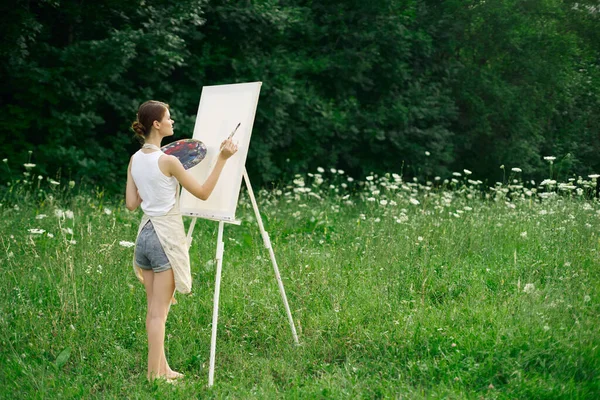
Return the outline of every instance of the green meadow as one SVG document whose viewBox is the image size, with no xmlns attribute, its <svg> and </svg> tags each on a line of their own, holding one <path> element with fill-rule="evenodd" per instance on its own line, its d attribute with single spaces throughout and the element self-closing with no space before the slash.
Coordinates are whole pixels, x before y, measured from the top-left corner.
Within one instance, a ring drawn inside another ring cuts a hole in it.
<svg viewBox="0 0 600 400">
<path fill-rule="evenodd" d="M 269 232 L 301 343 L 295 347 L 268 255 L 262 241 L 246 191 L 242 191 L 237 213 L 242 225 L 226 225 L 214 387 L 207 387 L 215 264 L 217 222 L 198 219 L 190 252 L 194 285 L 192 295 L 178 295 L 167 322 L 166 350 L 170 365 L 187 376 L 177 384 L 146 382 L 145 292 L 132 271 L 133 246 L 141 211 L 128 212 L 122 199 L 44 178 L 14 181 L 0 194 L 0 397 L 9 399 L 64 398 L 213 398 L 586 399 L 600 398 L 600 203 L 592 195 L 596 177 L 576 179 L 563 183 L 547 180 L 541 183 L 521 182 L 518 170 L 504 183 L 485 185 L 465 171 L 448 180 L 408 181 L 395 174 L 368 177 L 364 182 L 356 182 L 340 171 L 321 169 L 297 178 L 287 186 L 256 192 L 265 228 Z"/>
</svg>

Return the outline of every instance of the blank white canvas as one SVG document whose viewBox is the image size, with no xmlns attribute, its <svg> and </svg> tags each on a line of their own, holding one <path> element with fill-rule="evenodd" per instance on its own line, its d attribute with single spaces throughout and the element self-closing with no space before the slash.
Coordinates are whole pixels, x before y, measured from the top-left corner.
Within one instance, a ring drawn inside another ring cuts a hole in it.
<svg viewBox="0 0 600 400">
<path fill-rule="evenodd" d="M 211 86 L 203 87 L 197 116 L 195 124 L 193 138 L 201 141 L 207 146 L 207 153 L 205 159 L 196 166 L 189 170 L 200 183 L 204 183 L 212 170 L 220 151 L 219 147 L 222 141 L 226 139 L 239 123 L 241 123 L 233 139 L 238 145 L 238 151 L 227 161 L 218 181 L 210 197 L 205 201 L 196 198 L 183 188 L 180 200 L 180 209 L 182 214 L 197 217 L 222 221 L 234 222 L 236 209 L 251 136 L 252 129 L 260 91 L 261 82 Z"/>
</svg>

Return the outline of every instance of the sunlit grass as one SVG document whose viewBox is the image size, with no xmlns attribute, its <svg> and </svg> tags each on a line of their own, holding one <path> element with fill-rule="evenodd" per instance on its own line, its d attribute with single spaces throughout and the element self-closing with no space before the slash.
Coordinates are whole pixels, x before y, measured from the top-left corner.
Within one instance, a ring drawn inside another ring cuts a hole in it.
<svg viewBox="0 0 600 400">
<path fill-rule="evenodd" d="M 226 227 L 215 388 L 207 389 L 207 383 L 217 223 L 199 220 L 191 250 L 194 290 L 191 296 L 180 295 L 167 324 L 167 350 L 171 365 L 188 376 L 177 386 L 145 382 L 146 338 L 144 328 L 145 293 L 131 271 L 132 247 L 141 214 L 128 212 L 120 201 L 106 199 L 102 191 L 86 192 L 76 186 L 36 176 L 31 166 L 27 176 L 3 190 L 0 202 L 0 263 L 3 275 L 0 285 L 0 395 L 7 398 L 63 397 L 138 398 L 167 397 L 282 397 L 533 398 L 594 398 L 599 395 L 600 339 L 598 332 L 600 289 L 600 204 L 592 196 L 598 175 L 565 182 L 523 182 L 513 167 L 505 182 L 487 188 L 466 169 L 446 179 L 405 181 L 399 174 L 372 175 L 358 182 L 339 170 L 321 168 L 275 190 L 257 193 L 266 228 L 270 234 L 302 345 L 295 348 L 269 261 L 245 193 L 236 212 L 243 225 Z"/>
</svg>

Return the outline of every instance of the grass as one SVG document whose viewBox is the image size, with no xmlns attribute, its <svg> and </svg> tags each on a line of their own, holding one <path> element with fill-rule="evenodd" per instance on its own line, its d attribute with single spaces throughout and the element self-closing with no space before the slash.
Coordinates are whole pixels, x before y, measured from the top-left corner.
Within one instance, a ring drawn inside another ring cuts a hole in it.
<svg viewBox="0 0 600 400">
<path fill-rule="evenodd" d="M 364 182 L 349 182 L 344 174 L 324 172 L 298 177 L 287 187 L 257 194 L 266 229 L 270 234 L 302 346 L 295 347 L 267 253 L 264 247 L 248 199 L 243 195 L 236 213 L 243 225 L 225 227 L 225 250 L 214 388 L 207 387 L 217 222 L 198 220 L 191 250 L 194 294 L 178 296 L 167 323 L 167 356 L 172 367 L 186 374 L 186 380 L 177 386 L 146 382 L 145 295 L 131 268 L 133 249 L 120 245 L 120 241 L 134 241 L 141 213 L 127 211 L 121 201 L 106 199 L 102 192 L 78 193 L 74 187 L 15 181 L 3 194 L 0 209 L 0 262 L 3 278 L 0 283 L 0 398 L 308 398 L 591 399 L 600 397 L 600 336 L 597 325 L 600 312 L 600 202 L 584 198 L 593 183 L 583 180 L 572 184 L 579 188 L 525 187 L 520 181 L 495 186 L 484 194 L 480 183 L 461 176 L 439 184 L 406 182 L 396 175 L 376 176 Z"/>
</svg>

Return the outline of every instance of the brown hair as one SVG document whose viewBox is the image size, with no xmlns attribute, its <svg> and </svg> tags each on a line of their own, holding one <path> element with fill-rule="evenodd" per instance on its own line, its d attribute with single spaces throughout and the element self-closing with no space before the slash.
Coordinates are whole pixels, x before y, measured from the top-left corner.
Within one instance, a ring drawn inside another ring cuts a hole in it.
<svg viewBox="0 0 600 400">
<path fill-rule="evenodd" d="M 163 118 L 167 109 L 169 109 L 169 105 L 159 101 L 152 100 L 144 102 L 139 108 L 136 121 L 132 122 L 131 128 L 135 133 L 135 137 L 142 143 L 144 143 L 145 139 L 150 132 L 154 121 L 162 121 Z"/>
</svg>

